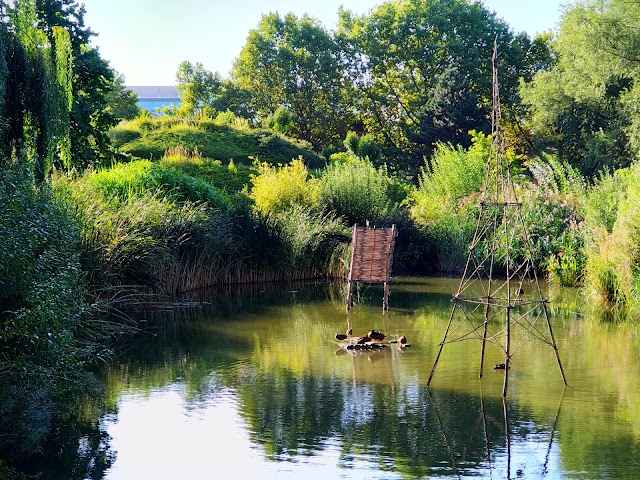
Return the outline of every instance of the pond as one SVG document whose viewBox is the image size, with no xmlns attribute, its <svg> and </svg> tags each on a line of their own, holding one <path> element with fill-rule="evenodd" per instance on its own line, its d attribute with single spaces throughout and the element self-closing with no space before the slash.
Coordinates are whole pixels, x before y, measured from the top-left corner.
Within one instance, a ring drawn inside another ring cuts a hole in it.
<svg viewBox="0 0 640 480">
<path fill-rule="evenodd" d="M 347 315 L 344 305 L 344 286 L 309 285 L 252 287 L 202 293 L 203 307 L 145 315 L 147 334 L 132 344 L 101 373 L 107 391 L 92 434 L 79 430 L 76 456 L 85 455 L 93 478 L 120 479 L 288 478 L 405 479 L 447 477 L 623 479 L 640 477 L 640 329 L 634 325 L 609 323 L 587 316 L 584 301 L 575 289 L 548 290 L 554 331 L 569 386 L 565 389 L 552 347 L 540 341 L 526 342 L 513 358 L 506 400 L 502 396 L 503 373 L 490 367 L 505 360 L 498 346 L 488 345 L 484 378 L 478 379 L 480 344 L 477 340 L 445 345 L 429 389 L 426 384 L 449 318 L 452 294 L 457 290 L 458 279 L 400 278 L 391 287 L 390 311 L 382 313 L 380 288 L 366 287 L 358 290 L 356 307 Z M 351 355 L 336 346 L 334 335 L 345 331 L 349 320 L 356 335 L 375 328 L 393 338 L 405 334 L 412 346 Z M 45 478 L 83 478 L 50 461 L 33 467 Z M 93 407 L 78 405 L 85 412 Z"/>
</svg>

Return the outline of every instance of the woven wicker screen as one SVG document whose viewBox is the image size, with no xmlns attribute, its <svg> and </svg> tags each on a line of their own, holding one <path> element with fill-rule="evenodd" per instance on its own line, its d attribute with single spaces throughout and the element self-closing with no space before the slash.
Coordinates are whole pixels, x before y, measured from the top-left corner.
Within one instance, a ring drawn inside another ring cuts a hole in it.
<svg viewBox="0 0 640 480">
<path fill-rule="evenodd" d="M 391 274 L 392 258 L 396 232 L 395 225 L 390 228 L 377 228 L 360 227 L 354 226 L 352 242 L 352 258 L 350 276 L 349 281 L 360 281 L 373 283 L 384 282 L 388 282 Z"/>
</svg>

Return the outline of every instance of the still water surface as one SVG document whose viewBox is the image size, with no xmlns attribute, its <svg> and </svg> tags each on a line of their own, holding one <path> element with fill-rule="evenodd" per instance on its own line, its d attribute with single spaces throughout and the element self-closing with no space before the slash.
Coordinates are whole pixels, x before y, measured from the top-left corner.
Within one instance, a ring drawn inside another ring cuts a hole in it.
<svg viewBox="0 0 640 480">
<path fill-rule="evenodd" d="M 320 285 L 255 287 L 245 292 L 205 294 L 206 307 L 148 316 L 147 328 L 152 335 L 127 348 L 103 373 L 113 408 L 98 421 L 114 459 L 103 478 L 112 479 L 308 479 L 521 478 L 640 479 L 640 340 L 637 326 L 610 324 L 589 316 L 576 290 L 550 290 L 552 322 L 569 385 L 565 390 L 552 348 L 539 341 L 526 343 L 514 356 L 506 401 L 501 398 L 503 373 L 487 367 L 483 380 L 478 379 L 480 344 L 476 341 L 446 344 L 429 390 L 426 383 L 449 318 L 451 294 L 457 289 L 458 280 L 403 278 L 392 285 L 391 309 L 383 315 L 380 290 L 371 287 L 360 292 L 360 302 L 346 315 L 341 288 Z M 337 348 L 333 336 L 345 331 L 350 320 L 356 335 L 376 328 L 392 338 L 405 334 L 412 347 L 352 356 Z M 487 366 L 504 361 L 499 346 L 488 346 Z"/>
</svg>

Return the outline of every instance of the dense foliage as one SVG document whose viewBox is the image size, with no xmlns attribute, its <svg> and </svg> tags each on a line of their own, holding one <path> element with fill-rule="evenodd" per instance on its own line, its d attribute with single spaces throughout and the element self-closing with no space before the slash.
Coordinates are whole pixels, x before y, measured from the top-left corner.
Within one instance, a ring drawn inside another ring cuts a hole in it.
<svg viewBox="0 0 640 480">
<path fill-rule="evenodd" d="M 84 23 L 84 7 L 74 0 L 0 1 L 0 397 L 0 415 L 13 415 L 30 406 L 39 422 L 15 431 L 21 454 L 36 449 L 49 428 L 60 379 L 71 380 L 111 333 L 91 320 L 99 302 L 115 302 L 124 288 L 147 294 L 172 294 L 209 285 L 343 276 L 348 262 L 349 229 L 354 223 L 397 224 L 396 272 L 459 272 L 463 265 L 484 185 L 491 126 L 492 85 L 490 72 L 493 43 L 497 38 L 499 74 L 509 161 L 537 268 L 556 283 L 583 286 L 595 303 L 616 315 L 634 318 L 640 305 L 639 150 L 640 142 L 639 79 L 640 7 L 625 0 L 586 0 L 567 7 L 557 34 L 545 34 L 533 39 L 513 31 L 480 3 L 461 0 L 399 0 L 387 2 L 361 16 L 341 9 L 337 31 L 329 31 L 307 16 L 269 14 L 251 31 L 228 80 L 196 63 L 182 62 L 176 76 L 182 104 L 155 119 L 135 107 L 135 97 L 89 42 L 93 33 Z M 0 428 L 0 457 L 5 458 L 14 446 Z M 106 468 L 110 458 L 86 461 Z"/>
<path fill-rule="evenodd" d="M 558 62 L 552 67 L 536 74 L 532 83 L 523 89 L 524 100 L 532 106 L 532 125 L 540 140 L 557 148 L 561 158 L 576 166 L 588 177 L 592 177 L 605 168 L 618 168 L 627 166 L 637 157 L 640 120 L 636 107 L 640 87 L 637 82 L 640 64 L 637 57 L 638 37 L 637 29 L 640 24 L 640 7 L 635 3 L 616 0 L 604 3 L 596 1 L 580 2 L 568 10 L 563 18 L 557 38 L 552 45 Z"/>
<path fill-rule="evenodd" d="M 350 113 L 343 91 L 338 45 L 330 34 L 314 20 L 307 16 L 299 18 L 290 13 L 283 18 L 273 13 L 263 17 L 257 28 L 251 31 L 234 67 L 234 81 L 251 95 L 250 105 L 261 117 L 265 119 L 282 107 L 286 107 L 293 117 L 291 132 L 295 137 L 309 142 L 318 149 L 338 141 L 344 136 Z"/>
</svg>

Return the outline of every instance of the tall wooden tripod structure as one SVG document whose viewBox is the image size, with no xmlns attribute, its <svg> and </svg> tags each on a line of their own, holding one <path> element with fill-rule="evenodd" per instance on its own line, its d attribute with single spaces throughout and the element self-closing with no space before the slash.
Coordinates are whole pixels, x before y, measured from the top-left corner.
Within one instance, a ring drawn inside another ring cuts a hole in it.
<svg viewBox="0 0 640 480">
<path fill-rule="evenodd" d="M 537 339 L 551 346 L 555 353 L 564 384 L 567 384 L 549 317 L 547 299 L 542 296 L 537 274 L 532 261 L 531 241 L 522 217 L 521 208 L 505 156 L 505 148 L 501 122 L 497 65 L 497 43 L 493 55 L 493 86 L 492 143 L 486 167 L 486 179 L 476 229 L 468 250 L 466 266 L 457 292 L 452 299 L 453 305 L 448 325 L 441 343 L 428 382 L 429 386 L 445 344 L 465 340 L 479 340 L 481 344 L 480 378 L 483 374 L 486 343 L 491 342 L 499 345 L 505 354 L 503 396 L 506 396 L 511 358 L 528 340 Z M 523 334 L 515 344 L 514 329 L 521 329 Z"/>
</svg>

